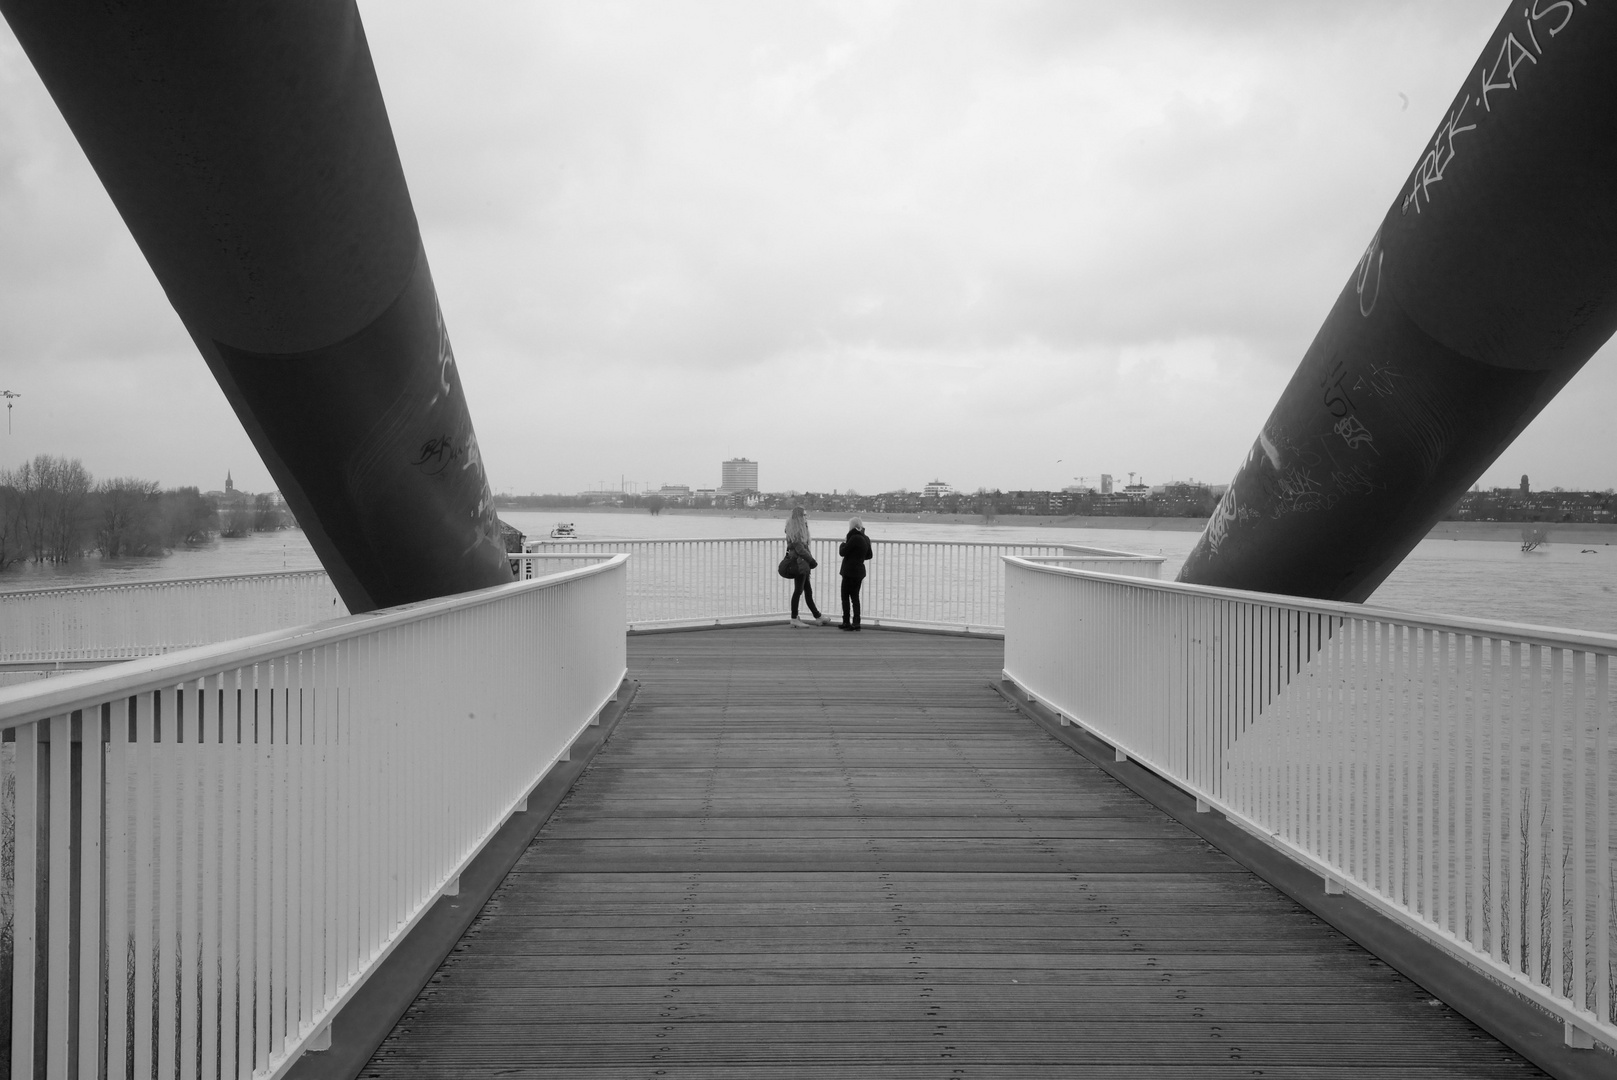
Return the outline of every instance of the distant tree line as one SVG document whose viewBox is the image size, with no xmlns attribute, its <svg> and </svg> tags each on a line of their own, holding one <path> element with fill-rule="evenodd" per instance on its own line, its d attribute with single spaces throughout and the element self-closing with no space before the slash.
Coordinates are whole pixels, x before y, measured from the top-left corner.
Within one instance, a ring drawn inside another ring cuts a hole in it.
<svg viewBox="0 0 1617 1080">
<path fill-rule="evenodd" d="M 220 534 L 227 537 L 243 537 L 252 532 L 268 532 L 291 526 L 293 522 L 292 516 L 267 493 L 253 495 L 250 503 L 244 498 L 227 506 L 218 508 Z"/>
<path fill-rule="evenodd" d="M 222 525 L 219 505 L 192 486 L 163 490 L 157 482 L 125 476 L 96 481 L 80 460 L 41 454 L 15 468 L 0 469 L 0 570 L 19 561 L 63 563 L 95 552 L 106 558 L 161 554 L 184 545 L 204 543 L 222 531 L 236 535 L 285 527 L 290 518 L 266 496 L 259 496 L 256 504 L 229 507 Z"/>
<path fill-rule="evenodd" d="M 985 520 L 1019 516 L 1102 516 L 1207 518 L 1217 506 L 1224 488 L 1191 482 L 1176 482 L 1149 489 L 1132 489 L 1106 494 L 1088 490 L 986 490 L 929 495 L 914 491 L 895 491 L 863 496 L 853 492 L 695 493 L 682 498 L 653 493 L 613 496 L 609 505 L 643 508 L 657 515 L 667 508 L 726 509 L 743 507 L 767 511 L 785 511 L 798 504 L 811 511 L 844 513 L 873 512 L 980 516 Z M 1519 487 L 1466 492 L 1444 516 L 1444 520 L 1573 523 L 1617 523 L 1617 491 L 1531 490 L 1525 475 Z M 602 496 L 557 495 L 495 496 L 499 509 L 533 510 L 601 505 Z"/>
<path fill-rule="evenodd" d="M 586 508 L 594 503 L 586 496 L 557 494 L 541 495 L 509 495 L 499 494 L 494 496 L 494 503 L 498 510 L 531 511 L 556 508 Z"/>
</svg>

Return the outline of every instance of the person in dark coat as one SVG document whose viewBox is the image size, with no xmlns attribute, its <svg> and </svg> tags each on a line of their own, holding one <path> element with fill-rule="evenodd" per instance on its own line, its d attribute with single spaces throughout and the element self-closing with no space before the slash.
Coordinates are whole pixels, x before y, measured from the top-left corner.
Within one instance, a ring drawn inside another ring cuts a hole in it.
<svg viewBox="0 0 1617 1080">
<path fill-rule="evenodd" d="M 866 576 L 865 563 L 873 558 L 873 550 L 860 517 L 850 519 L 848 535 L 839 546 L 839 553 L 842 557 L 840 572 L 842 581 L 841 592 L 843 619 L 841 629 L 845 631 L 857 631 L 861 629 L 860 589 Z"/>
</svg>

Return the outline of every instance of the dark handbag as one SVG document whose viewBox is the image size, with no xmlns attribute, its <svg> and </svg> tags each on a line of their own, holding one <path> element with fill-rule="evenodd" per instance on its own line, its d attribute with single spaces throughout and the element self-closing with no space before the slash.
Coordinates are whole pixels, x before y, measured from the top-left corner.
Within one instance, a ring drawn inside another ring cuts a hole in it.
<svg viewBox="0 0 1617 1080">
<path fill-rule="evenodd" d="M 787 551 L 777 569 L 781 577 L 792 579 L 807 574 L 818 565 L 817 560 L 813 557 L 806 544 L 789 543 Z"/>
</svg>

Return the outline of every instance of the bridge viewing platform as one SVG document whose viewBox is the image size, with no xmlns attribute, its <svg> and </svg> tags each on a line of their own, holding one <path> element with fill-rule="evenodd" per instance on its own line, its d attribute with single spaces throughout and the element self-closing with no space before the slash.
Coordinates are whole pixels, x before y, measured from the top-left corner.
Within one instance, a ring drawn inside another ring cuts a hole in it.
<svg viewBox="0 0 1617 1080">
<path fill-rule="evenodd" d="M 641 689 L 615 731 L 361 1076 L 378 1078 L 480 1076 L 896 1077 L 1247 1076 L 1525 1077 L 1541 1073 L 1053 735 L 997 693 L 1004 652 L 998 640 L 776 627 L 637 636 L 629 642 L 629 670 Z"/>
<path fill-rule="evenodd" d="M 321 575 L 275 575 L 0 595 L 0 659 L 4 789 L 5 910 L 13 933 L 0 946 L 13 1077 L 864 1076 L 1609 1076 L 1616 1037 L 1612 824 L 1617 815 L 1616 636 L 1409 613 L 1155 580 L 1158 560 L 1065 544 L 875 541 L 862 634 L 784 626 L 778 538 L 572 542 L 521 555 L 514 584 L 350 616 Z"/>
</svg>

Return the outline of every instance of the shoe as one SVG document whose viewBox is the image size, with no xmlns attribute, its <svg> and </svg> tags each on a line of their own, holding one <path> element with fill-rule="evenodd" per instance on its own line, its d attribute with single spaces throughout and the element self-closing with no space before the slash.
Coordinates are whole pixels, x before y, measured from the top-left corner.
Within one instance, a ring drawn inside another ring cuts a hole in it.
<svg viewBox="0 0 1617 1080">
<path fill-rule="evenodd" d="M 818 617 L 819 625 L 825 626 L 830 625 L 832 621 L 829 616 L 822 615 Z"/>
<path fill-rule="evenodd" d="M 843 631 L 851 631 L 857 628 L 849 624 L 842 624 L 839 628 Z"/>
<path fill-rule="evenodd" d="M 850 628 L 856 632 L 861 630 L 861 626 L 859 624 L 855 624 Z"/>
<path fill-rule="evenodd" d="M 791 618 L 789 621 L 789 625 L 793 628 L 802 628 L 807 624 L 795 618 Z"/>
</svg>

